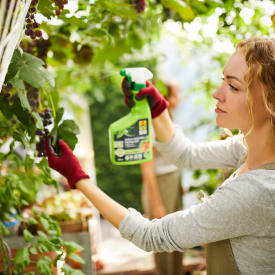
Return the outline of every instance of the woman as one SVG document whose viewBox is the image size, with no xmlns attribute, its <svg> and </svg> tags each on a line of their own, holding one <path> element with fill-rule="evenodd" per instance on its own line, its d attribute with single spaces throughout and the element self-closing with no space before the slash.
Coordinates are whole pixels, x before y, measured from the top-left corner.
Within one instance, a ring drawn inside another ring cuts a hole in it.
<svg viewBox="0 0 275 275">
<path fill-rule="evenodd" d="M 168 114 L 166 101 L 150 83 L 137 95 L 137 99 L 148 97 L 152 112 L 154 130 L 158 141 L 158 150 L 167 155 L 168 159 L 179 167 L 184 167 L 193 169 L 202 168 L 219 168 L 230 167 L 239 168 L 216 191 L 213 195 L 200 204 L 183 211 L 179 211 L 151 221 L 144 218 L 134 209 L 126 209 L 111 199 L 88 180 L 83 178 L 89 177 L 82 171 L 79 163 L 64 142 L 59 141 L 64 154 L 59 158 L 53 155 L 47 146 L 47 153 L 50 166 L 58 171 L 67 178 L 72 188 L 76 187 L 86 195 L 102 214 L 108 220 L 119 229 L 123 236 L 145 250 L 152 250 L 156 252 L 167 251 L 182 251 L 186 248 L 207 244 L 207 265 L 208 275 L 230 275 L 234 274 L 259 275 L 275 274 L 275 125 L 274 121 L 275 87 L 275 38 L 254 38 L 240 43 L 226 64 L 223 72 L 224 78 L 223 83 L 213 95 L 217 102 L 216 110 L 217 115 L 216 122 L 221 128 L 238 129 L 244 134 L 220 141 L 193 144 L 175 128 Z"/>
</svg>

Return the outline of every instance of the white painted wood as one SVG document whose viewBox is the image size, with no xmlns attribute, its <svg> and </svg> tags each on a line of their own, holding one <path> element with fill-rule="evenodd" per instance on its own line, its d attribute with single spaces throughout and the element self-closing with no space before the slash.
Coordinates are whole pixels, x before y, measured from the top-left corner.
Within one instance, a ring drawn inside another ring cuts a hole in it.
<svg viewBox="0 0 275 275">
<path fill-rule="evenodd" d="M 11 61 L 14 51 L 19 44 L 21 40 L 24 29 L 25 18 L 29 8 L 32 0 L 0 0 L 0 93 L 8 70 L 9 65 Z M 7 2 L 11 2 L 8 10 L 6 10 Z"/>
</svg>

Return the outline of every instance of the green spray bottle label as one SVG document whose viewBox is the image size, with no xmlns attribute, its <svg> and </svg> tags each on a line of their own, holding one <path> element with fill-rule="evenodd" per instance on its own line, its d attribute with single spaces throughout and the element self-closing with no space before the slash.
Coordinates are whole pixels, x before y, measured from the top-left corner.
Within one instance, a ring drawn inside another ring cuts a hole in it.
<svg viewBox="0 0 275 275">
<path fill-rule="evenodd" d="M 139 164 L 148 161 L 152 159 L 152 123 L 150 107 L 146 99 L 139 101 L 134 98 L 141 88 L 146 87 L 146 81 L 153 77 L 152 73 L 146 68 L 127 68 L 120 71 L 121 76 L 125 76 L 133 89 L 133 97 L 135 104 L 131 109 L 131 112 L 126 116 L 111 124 L 109 128 L 109 133 L 110 155 L 112 163 L 119 165 L 124 165 Z"/>
</svg>

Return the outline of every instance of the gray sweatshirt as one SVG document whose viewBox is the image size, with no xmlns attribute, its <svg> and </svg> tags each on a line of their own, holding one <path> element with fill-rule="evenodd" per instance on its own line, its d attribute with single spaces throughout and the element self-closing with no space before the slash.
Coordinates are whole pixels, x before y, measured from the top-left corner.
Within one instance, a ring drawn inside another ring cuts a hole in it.
<svg viewBox="0 0 275 275">
<path fill-rule="evenodd" d="M 122 236 L 144 250 L 157 252 L 168 251 L 184 251 L 184 249 L 226 239 L 230 239 L 235 260 L 242 275 L 265 275 L 275 274 L 275 170 L 256 169 L 242 174 L 234 178 L 230 177 L 209 197 L 202 203 L 185 210 L 170 214 L 160 219 L 148 220 L 135 210 L 130 208 L 129 213 L 120 224 L 119 229 Z M 167 155 L 168 159 L 179 167 L 194 169 L 203 168 L 238 168 L 243 162 L 247 152 L 243 142 L 243 136 L 239 135 L 225 140 L 193 144 L 177 129 L 174 137 L 167 142 L 157 144 L 159 150 Z"/>
</svg>

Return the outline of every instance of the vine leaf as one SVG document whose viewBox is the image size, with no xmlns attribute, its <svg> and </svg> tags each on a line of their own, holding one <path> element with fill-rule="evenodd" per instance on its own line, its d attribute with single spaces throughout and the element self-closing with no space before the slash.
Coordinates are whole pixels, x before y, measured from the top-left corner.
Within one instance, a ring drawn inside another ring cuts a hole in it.
<svg viewBox="0 0 275 275">
<path fill-rule="evenodd" d="M 57 130 L 58 132 L 58 137 L 59 137 L 66 142 L 71 149 L 72 150 L 74 149 L 76 144 L 78 140 L 76 136 L 80 133 L 80 131 L 78 125 L 72 120 L 64 120 L 59 126 Z"/>
<path fill-rule="evenodd" d="M 43 121 L 41 117 L 40 117 L 38 113 L 34 112 L 32 112 L 32 115 L 35 121 L 36 128 L 41 129 L 43 129 Z"/>
<path fill-rule="evenodd" d="M 54 120 L 55 127 L 56 126 L 57 126 L 61 120 L 63 116 L 64 112 L 64 108 L 61 107 L 60 109 L 59 107 L 56 113 L 56 116 Z"/>
<path fill-rule="evenodd" d="M 16 88 L 16 90 L 20 91 L 24 91 L 25 90 L 25 86 L 23 80 L 18 78 L 19 77 L 16 77 L 14 78 L 10 81 L 12 85 Z"/>
<path fill-rule="evenodd" d="M 19 49 L 16 49 L 13 54 L 11 62 L 9 66 L 8 71 L 5 78 L 5 83 L 9 82 L 12 78 L 14 78 L 18 71 L 22 65 L 22 58 L 21 53 Z"/>
<path fill-rule="evenodd" d="M 48 18 L 49 19 L 51 19 L 52 16 L 55 16 L 55 13 L 50 0 L 40 0 L 37 8 L 41 14 Z"/>
<path fill-rule="evenodd" d="M 22 108 L 22 105 L 20 100 L 19 97 L 16 97 L 14 101 L 13 107 L 12 109 L 14 113 L 22 124 L 27 127 L 29 127 L 33 126 L 30 121 L 29 112 L 25 109 Z"/>
<path fill-rule="evenodd" d="M 10 106 L 8 98 L 4 97 L 0 97 L 0 109 L 2 113 L 7 120 L 10 120 L 11 119 L 13 115 L 13 111 L 11 106 Z"/>
<path fill-rule="evenodd" d="M 25 94 L 20 90 L 18 90 L 18 96 L 20 100 L 22 108 L 28 110 L 30 112 L 31 112 L 31 108 L 28 100 Z"/>
<path fill-rule="evenodd" d="M 23 53 L 22 58 L 24 63 L 23 64 L 20 69 L 19 73 L 19 77 L 33 87 L 37 88 L 41 88 L 45 83 L 45 82 L 49 83 L 53 88 L 55 84 L 55 83 L 53 78 L 49 72 L 43 67 L 44 63 L 41 59 L 38 58 L 27 53 Z"/>
</svg>

